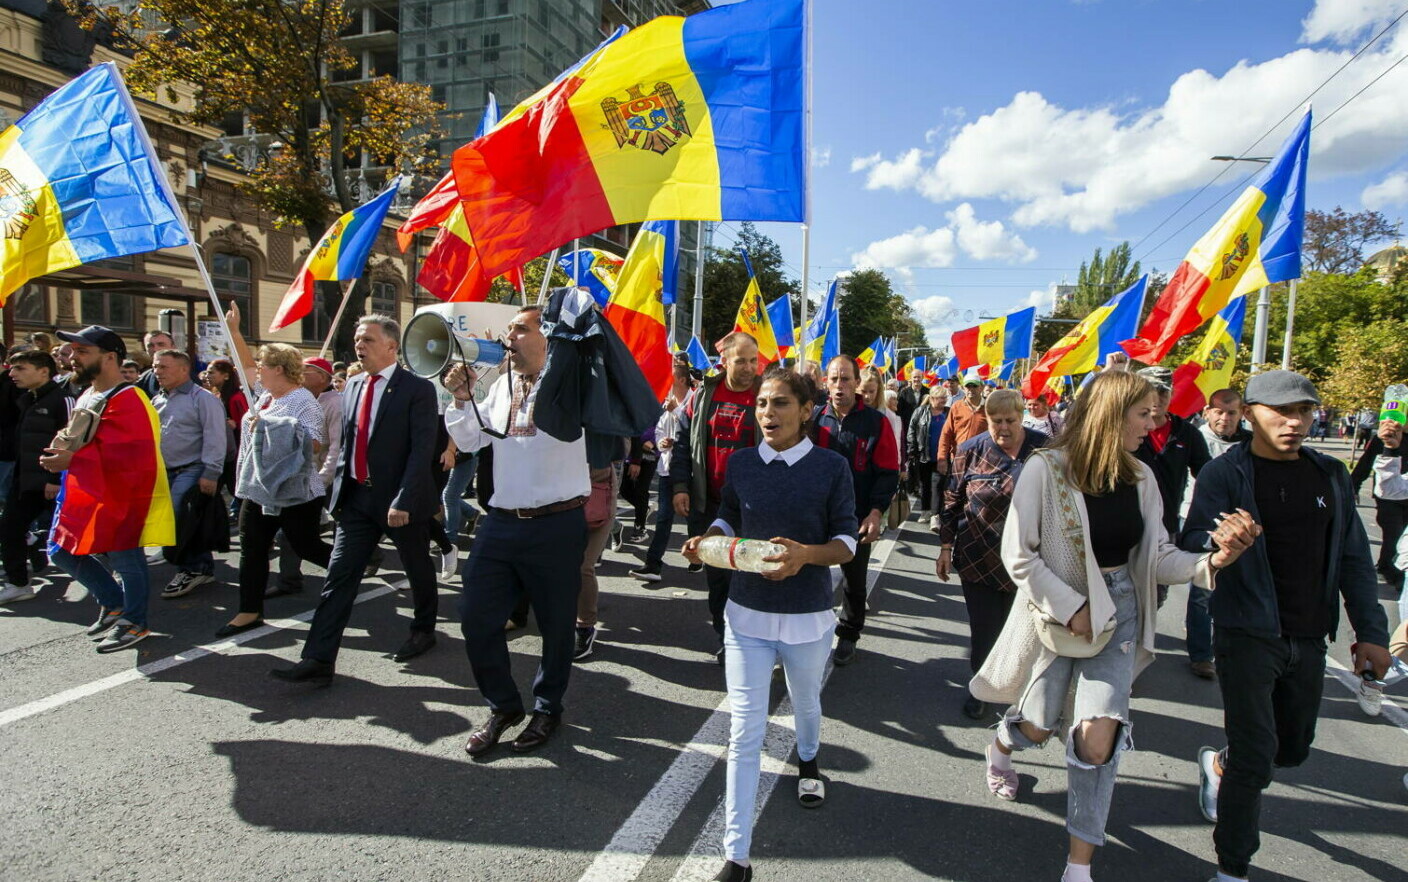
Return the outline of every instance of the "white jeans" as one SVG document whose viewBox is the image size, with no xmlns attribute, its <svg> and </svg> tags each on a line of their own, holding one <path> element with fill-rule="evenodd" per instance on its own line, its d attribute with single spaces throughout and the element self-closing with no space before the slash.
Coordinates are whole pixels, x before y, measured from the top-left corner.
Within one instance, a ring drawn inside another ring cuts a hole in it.
<svg viewBox="0 0 1408 882">
<path fill-rule="evenodd" d="M 730 624 L 726 626 L 724 640 L 726 679 L 731 708 L 731 728 L 728 754 L 724 853 L 726 860 L 743 861 L 749 858 L 763 742 L 767 726 L 773 666 L 781 658 L 794 713 L 798 757 L 802 760 L 814 759 L 819 749 L 821 716 L 820 693 L 825 665 L 830 652 L 831 633 L 809 643 L 793 644 L 753 638 L 735 633 Z"/>
</svg>

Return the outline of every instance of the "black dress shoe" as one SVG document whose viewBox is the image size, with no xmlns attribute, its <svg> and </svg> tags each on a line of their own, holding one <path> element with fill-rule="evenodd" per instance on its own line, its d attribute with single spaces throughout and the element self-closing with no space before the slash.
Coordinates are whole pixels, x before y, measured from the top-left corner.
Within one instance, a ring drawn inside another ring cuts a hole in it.
<svg viewBox="0 0 1408 882">
<path fill-rule="evenodd" d="M 712 882 L 751 882 L 752 876 L 751 866 L 745 867 L 731 861 L 727 861 L 722 869 L 713 877 Z"/>
<path fill-rule="evenodd" d="M 297 664 L 290 668 L 273 669 L 269 672 L 272 677 L 288 682 L 305 683 L 320 686 L 326 686 L 331 683 L 334 673 L 334 665 L 311 659 L 303 659 Z"/>
<path fill-rule="evenodd" d="M 471 756 L 477 757 L 488 753 L 501 739 L 506 731 L 521 722 L 525 716 L 522 710 L 506 712 L 494 712 L 483 726 L 472 733 L 465 745 L 465 752 Z"/>
<path fill-rule="evenodd" d="M 436 645 L 436 635 L 432 632 L 412 632 L 410 636 L 396 652 L 393 656 L 393 661 L 402 662 L 408 661 L 428 651 Z"/>
<path fill-rule="evenodd" d="M 303 587 L 302 583 L 288 583 L 281 580 L 269 586 L 264 595 L 266 599 L 289 595 L 301 592 Z"/>
<path fill-rule="evenodd" d="M 236 625 L 232 623 L 228 623 L 217 629 L 214 636 L 217 638 L 223 638 L 232 636 L 252 630 L 262 626 L 266 623 L 262 617 L 248 623 L 240 625 Z"/>
<path fill-rule="evenodd" d="M 561 721 L 561 714 L 549 714 L 535 711 L 528 725 L 512 743 L 511 748 L 518 753 L 525 753 L 533 751 L 545 745 L 560 725 Z"/>
</svg>

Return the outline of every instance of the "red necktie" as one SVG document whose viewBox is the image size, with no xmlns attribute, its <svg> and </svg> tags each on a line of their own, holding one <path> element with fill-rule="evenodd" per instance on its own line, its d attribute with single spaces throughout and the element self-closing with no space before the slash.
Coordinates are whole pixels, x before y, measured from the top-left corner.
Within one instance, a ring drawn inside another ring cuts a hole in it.
<svg viewBox="0 0 1408 882">
<path fill-rule="evenodd" d="M 369 477 L 367 458 L 368 442 L 371 429 L 371 414 L 374 397 L 375 383 L 382 377 L 378 374 L 371 374 L 367 383 L 359 405 L 353 454 L 353 478 L 360 483 L 366 483 Z"/>
</svg>

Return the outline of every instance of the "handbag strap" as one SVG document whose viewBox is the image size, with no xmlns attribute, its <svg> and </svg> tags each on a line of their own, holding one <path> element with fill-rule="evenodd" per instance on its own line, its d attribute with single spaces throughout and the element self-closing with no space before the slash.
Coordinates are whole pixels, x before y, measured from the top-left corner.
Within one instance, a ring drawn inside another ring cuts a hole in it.
<svg viewBox="0 0 1408 882">
<path fill-rule="evenodd" d="M 1068 541 L 1073 544 L 1078 562 L 1083 572 L 1088 572 L 1088 565 L 1086 556 L 1084 531 L 1077 506 L 1081 504 L 1076 497 L 1073 486 L 1061 476 L 1065 465 L 1059 462 L 1056 457 L 1043 450 L 1037 450 L 1036 455 L 1041 455 L 1047 465 L 1047 491 L 1056 502 L 1056 508 L 1061 518 L 1063 531 Z"/>
</svg>

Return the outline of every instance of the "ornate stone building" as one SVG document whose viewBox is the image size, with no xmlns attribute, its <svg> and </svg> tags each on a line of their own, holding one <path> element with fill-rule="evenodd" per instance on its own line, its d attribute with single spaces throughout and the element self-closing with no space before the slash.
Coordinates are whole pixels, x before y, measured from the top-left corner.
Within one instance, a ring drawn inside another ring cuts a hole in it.
<svg viewBox="0 0 1408 882">
<path fill-rule="evenodd" d="M 180 205 L 200 246 L 221 302 L 238 301 L 249 340 L 286 342 L 315 352 L 326 337 L 337 303 L 319 304 L 311 317 L 271 335 L 267 326 L 308 251 L 309 241 L 298 228 L 276 228 L 275 219 L 238 190 L 244 173 L 217 158 L 211 144 L 222 132 L 178 122 L 171 105 L 137 97 L 136 102 Z M 193 340 L 200 322 L 216 318 L 190 249 L 183 247 L 73 268 L 35 280 L 10 296 L 3 310 L 4 338 L 7 345 L 35 331 L 102 323 L 124 335 L 132 352 L 141 352 L 140 334 L 157 326 L 161 310 L 176 308 L 186 316 L 188 334 Z M 78 28 L 55 0 L 0 0 L 0 129 L 7 127 L 59 86 L 96 63 L 113 60 L 121 66 L 125 61 Z M 412 278 L 414 254 L 401 255 L 392 233 L 399 220 L 390 218 L 364 273 L 370 285 L 368 308 L 406 318 L 415 310 L 408 280 Z"/>
</svg>

